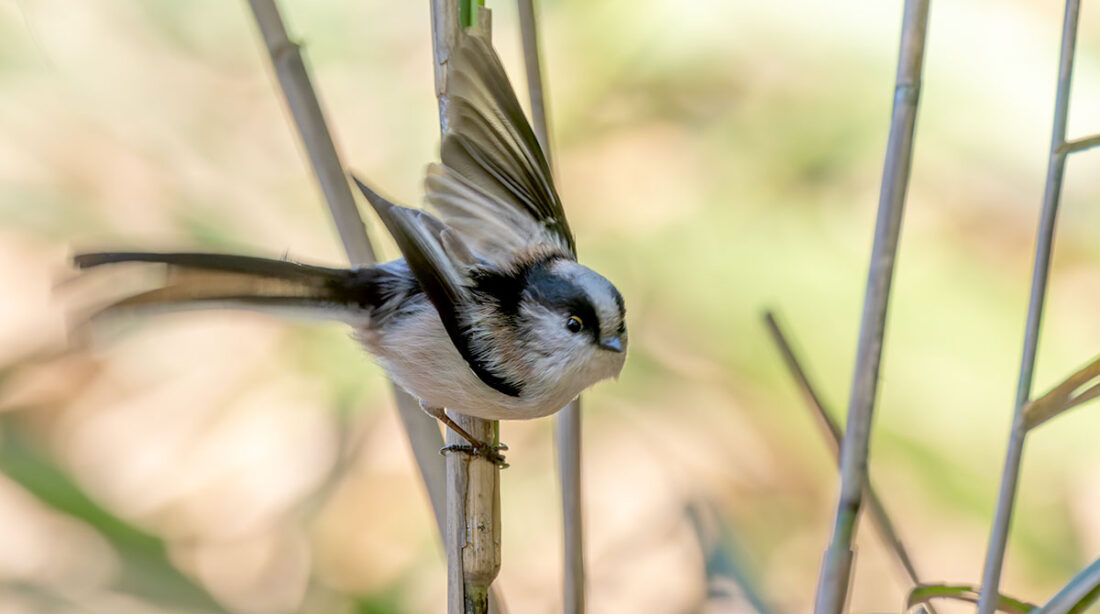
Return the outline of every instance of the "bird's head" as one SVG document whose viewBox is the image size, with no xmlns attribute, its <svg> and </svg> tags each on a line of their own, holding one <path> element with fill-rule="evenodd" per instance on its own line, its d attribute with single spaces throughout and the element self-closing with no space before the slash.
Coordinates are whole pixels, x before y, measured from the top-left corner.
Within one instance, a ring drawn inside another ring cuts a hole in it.
<svg viewBox="0 0 1100 614">
<path fill-rule="evenodd" d="M 625 306 L 622 296 L 612 283 L 594 271 L 572 260 L 563 258 L 549 260 L 532 266 L 528 271 L 516 314 L 516 326 L 526 354 L 533 357 L 534 377 L 555 385 L 575 389 L 574 395 L 601 380 L 618 376 L 624 365 L 628 341 L 625 319 Z"/>
</svg>

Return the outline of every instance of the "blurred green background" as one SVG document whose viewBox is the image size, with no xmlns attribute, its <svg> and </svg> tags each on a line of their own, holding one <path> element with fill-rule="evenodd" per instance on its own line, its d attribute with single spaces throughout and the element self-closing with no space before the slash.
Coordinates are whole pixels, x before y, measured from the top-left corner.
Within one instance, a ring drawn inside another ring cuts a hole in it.
<svg viewBox="0 0 1100 614">
<path fill-rule="evenodd" d="M 233 312 L 177 313 L 94 331 L 89 344 L 68 338 L 84 294 L 65 283 L 73 250 L 104 248 L 220 250 L 340 265 L 343 257 L 244 1 L 3 0 L 0 8 L 0 612 L 440 612 L 446 596 L 442 550 L 383 376 L 343 328 Z M 555 1 L 539 3 L 558 182 L 585 262 L 617 283 L 627 300 L 632 347 L 623 377 L 586 395 L 584 468 L 590 611 L 597 613 L 748 612 L 743 599 L 714 596 L 695 515 L 723 535 L 718 548 L 753 577 L 759 591 L 781 611 L 809 611 L 838 484 L 828 450 L 761 326 L 762 309 L 776 308 L 835 415 L 845 409 L 890 110 L 901 2 Z M 1033 0 L 934 2 L 912 179 L 895 285 L 871 458 L 873 479 L 928 580 L 978 583 L 1010 419 L 1053 105 L 1062 6 Z M 439 146 L 426 2 L 283 2 L 284 17 L 305 51 L 345 163 L 401 201 L 419 203 L 422 171 Z M 1100 551 L 1100 412 L 1087 407 L 1041 428 L 1029 442 L 1003 587 L 1016 597 L 1041 602 Z M 1070 159 L 1035 385 L 1042 392 L 1100 351 L 1100 152 Z M 551 421 L 503 424 L 512 467 L 503 473 L 504 565 L 498 583 L 512 613 L 560 612 L 560 530 Z M 1070 138 L 1100 133 L 1100 5 L 1084 3 L 1070 120 Z M 856 612 L 901 610 L 907 584 L 872 529 L 861 532 L 852 604 Z M 516 84 L 523 79 L 514 6 L 493 0 L 495 42 Z M 396 253 L 370 218 L 371 233 L 388 255 Z M 126 280 L 100 279 L 100 291 Z"/>
</svg>

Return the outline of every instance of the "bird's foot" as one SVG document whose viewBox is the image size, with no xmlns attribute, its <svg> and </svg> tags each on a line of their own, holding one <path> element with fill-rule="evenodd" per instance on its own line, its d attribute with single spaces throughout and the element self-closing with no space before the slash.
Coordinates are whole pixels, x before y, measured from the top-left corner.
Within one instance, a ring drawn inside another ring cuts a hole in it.
<svg viewBox="0 0 1100 614">
<path fill-rule="evenodd" d="M 469 442 L 469 445 L 449 445 L 439 449 L 442 455 L 454 452 L 466 453 L 472 456 L 482 457 L 505 469 L 508 466 L 500 452 L 507 450 L 507 446 L 502 443 L 496 446 L 482 442 L 469 433 L 450 418 L 443 408 L 431 406 L 421 401 L 421 408 L 427 413 L 441 422 L 464 439 Z"/>
<path fill-rule="evenodd" d="M 497 465 L 502 469 L 506 468 L 510 465 L 506 464 L 505 458 L 500 452 L 507 450 L 508 446 L 504 444 L 495 446 L 480 442 L 476 444 L 454 444 L 446 446 L 440 449 L 440 454 L 445 455 L 452 453 L 461 453 L 476 457 L 481 457 Z"/>
</svg>

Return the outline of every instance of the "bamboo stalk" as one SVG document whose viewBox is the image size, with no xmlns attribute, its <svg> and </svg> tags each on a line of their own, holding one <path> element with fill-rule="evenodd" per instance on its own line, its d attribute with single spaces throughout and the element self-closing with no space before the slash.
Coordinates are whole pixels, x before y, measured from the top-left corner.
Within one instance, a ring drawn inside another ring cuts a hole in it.
<svg viewBox="0 0 1100 614">
<path fill-rule="evenodd" d="M 773 313 L 769 311 L 764 316 L 766 325 L 788 368 L 806 399 L 808 406 L 813 409 L 818 423 L 827 436 L 826 439 L 835 459 L 839 465 L 841 437 L 840 428 L 825 407 Z M 868 475 L 864 485 L 864 495 L 868 501 L 871 517 L 882 538 L 892 551 L 911 582 L 916 586 L 922 583 L 910 556 Z M 926 607 L 934 614 L 935 611 L 929 603 Z"/>
<path fill-rule="evenodd" d="M 585 576 L 584 571 L 581 466 L 581 401 L 578 397 L 556 416 L 555 431 L 557 442 L 557 457 L 561 489 L 563 528 L 563 609 L 566 614 L 582 614 L 585 610 Z M 547 159 L 551 159 L 549 139 L 549 124 L 541 66 L 536 15 L 533 0 L 517 0 L 525 68 L 534 132 Z"/>
<path fill-rule="evenodd" d="M 448 568 L 448 614 L 485 614 L 490 611 L 490 596 L 493 581 L 500 569 L 501 537 L 499 466 L 481 456 L 453 453 L 446 456 L 447 499 L 445 544 Z M 461 30 L 459 0 L 430 0 L 437 97 L 439 102 L 441 131 L 446 130 L 447 86 L 447 64 Z M 465 430 L 480 441 L 498 442 L 499 422 L 457 414 L 453 418 Z M 476 23 L 487 35 L 491 35 L 491 13 L 483 7 L 473 7 L 471 0 L 463 0 L 472 5 L 466 10 L 476 16 Z M 446 440 L 452 445 L 461 445 L 466 442 L 449 429 Z"/>
<path fill-rule="evenodd" d="M 848 421 L 842 447 L 840 467 L 841 485 L 832 537 L 824 556 L 815 603 L 816 614 L 838 614 L 843 611 L 847 596 L 853 559 L 852 547 L 866 479 L 870 432 L 880 367 L 888 302 L 912 157 L 913 142 L 930 0 L 906 0 L 905 4 L 890 133 L 888 142 L 856 360 L 850 396 Z"/>
<path fill-rule="evenodd" d="M 305 146 L 351 264 L 360 267 L 372 265 L 375 261 L 374 253 L 357 208 L 318 99 L 301 56 L 300 47 L 290 40 L 274 0 L 248 0 L 260 30 L 299 134 Z M 445 485 L 444 464 L 438 453 L 444 442 L 435 421 L 421 411 L 417 402 L 400 387 L 392 385 L 399 413 L 428 493 L 438 528 L 443 533 Z"/>
<path fill-rule="evenodd" d="M 1057 215 L 1063 182 L 1067 152 L 1065 148 L 1070 90 L 1081 0 L 1066 0 L 1054 116 L 1046 182 L 1037 236 L 1029 304 L 1013 419 L 1002 478 L 985 564 L 978 610 L 979 614 L 994 613 L 1017 487 L 1018 477 L 1027 430 L 1024 410 L 1030 397 L 1049 271 Z"/>
</svg>

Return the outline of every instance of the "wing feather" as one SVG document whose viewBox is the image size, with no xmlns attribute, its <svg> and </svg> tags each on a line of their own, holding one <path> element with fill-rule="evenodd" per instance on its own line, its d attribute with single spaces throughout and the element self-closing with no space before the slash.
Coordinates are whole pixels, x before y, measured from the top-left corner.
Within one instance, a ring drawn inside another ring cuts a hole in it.
<svg viewBox="0 0 1100 614">
<path fill-rule="evenodd" d="M 469 325 L 465 320 L 475 302 L 470 288 L 471 284 L 467 274 L 472 254 L 459 237 L 440 221 L 426 212 L 395 205 L 379 195 L 357 178 L 353 177 L 358 187 L 373 207 L 395 240 L 411 270 L 435 308 L 455 348 L 475 373 L 486 384 L 508 396 L 519 396 L 520 387 L 494 374 L 475 349 Z"/>
<path fill-rule="evenodd" d="M 440 165 L 434 164 L 429 167 L 426 183 L 437 210 L 446 210 L 447 224 L 466 237 L 483 235 L 493 237 L 501 250 L 507 252 L 518 252 L 524 248 L 530 236 L 525 230 L 525 226 L 532 223 L 532 219 L 520 210 L 507 204 L 486 190 L 460 175 L 449 173 Z"/>
<path fill-rule="evenodd" d="M 440 221 L 425 212 L 396 205 L 385 199 L 357 178 L 353 179 L 392 235 L 414 274 L 438 311 L 452 337 L 462 336 L 458 321 L 459 311 L 471 300 L 466 277 L 455 265 L 444 250 L 440 237 L 441 232 L 446 228 Z"/>
<path fill-rule="evenodd" d="M 475 31 L 462 34 L 450 62 L 449 97 L 446 128 L 441 148 L 442 164 L 430 166 L 426 183 L 429 203 L 448 225 L 456 229 L 479 255 L 497 263 L 504 263 L 513 253 L 536 244 L 551 244 L 575 258 L 575 241 L 554 185 L 548 163 L 509 83 L 501 62 L 486 39 Z"/>
</svg>

